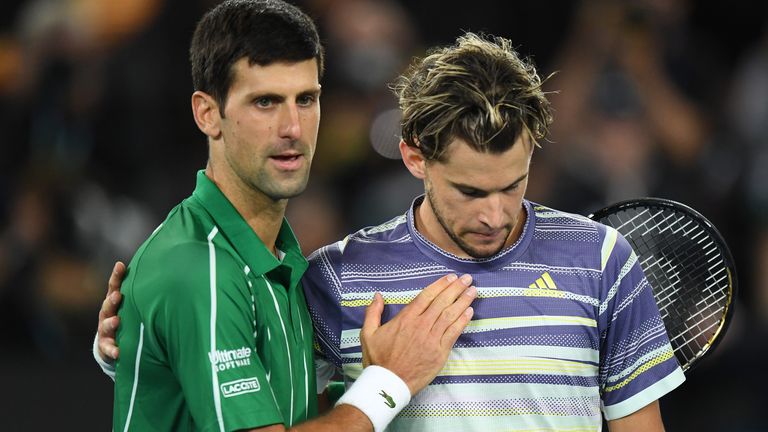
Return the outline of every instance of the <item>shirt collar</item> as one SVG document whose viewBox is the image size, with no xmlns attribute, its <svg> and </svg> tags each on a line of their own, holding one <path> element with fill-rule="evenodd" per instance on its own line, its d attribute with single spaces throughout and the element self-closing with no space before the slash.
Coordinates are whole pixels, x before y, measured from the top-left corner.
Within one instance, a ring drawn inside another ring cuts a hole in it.
<svg viewBox="0 0 768 432">
<path fill-rule="evenodd" d="M 269 251 L 262 241 L 256 234 L 221 191 L 205 174 L 205 170 L 200 170 L 197 175 L 196 188 L 191 197 L 199 202 L 213 219 L 220 232 L 231 244 L 240 256 L 244 259 L 250 270 L 256 274 L 266 274 L 282 264 L 292 267 L 291 283 L 294 278 L 298 279 L 307 267 L 307 263 L 301 252 L 298 242 L 287 221 L 284 217 L 276 241 L 276 247 L 286 254 L 281 261 Z"/>
<path fill-rule="evenodd" d="M 518 240 L 512 245 L 487 258 L 480 259 L 459 257 L 443 249 L 429 240 L 416 229 L 415 222 L 415 211 L 424 202 L 425 194 L 415 198 L 406 214 L 408 229 L 415 244 L 422 252 L 437 262 L 449 268 L 468 273 L 476 273 L 478 269 L 493 270 L 505 265 L 520 256 L 526 250 L 532 239 L 535 223 L 535 217 L 532 204 L 524 198 L 522 203 L 525 210 L 525 219 L 523 230 Z"/>
</svg>

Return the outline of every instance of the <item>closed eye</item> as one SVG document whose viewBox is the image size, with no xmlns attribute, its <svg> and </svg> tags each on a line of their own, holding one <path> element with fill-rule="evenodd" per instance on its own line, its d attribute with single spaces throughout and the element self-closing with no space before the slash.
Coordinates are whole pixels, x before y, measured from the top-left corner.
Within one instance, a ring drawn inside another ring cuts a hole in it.
<svg viewBox="0 0 768 432">
<path fill-rule="evenodd" d="M 481 198 L 487 196 L 488 193 L 479 189 L 463 187 L 458 187 L 459 192 L 463 195 L 470 198 Z"/>
<path fill-rule="evenodd" d="M 455 183 L 451 182 L 452 186 L 461 193 L 465 197 L 474 199 L 479 198 L 483 198 L 496 191 L 491 191 L 476 188 L 466 184 Z M 504 193 L 514 193 L 518 191 L 529 174 L 526 173 L 504 188 L 497 191 Z"/>
</svg>

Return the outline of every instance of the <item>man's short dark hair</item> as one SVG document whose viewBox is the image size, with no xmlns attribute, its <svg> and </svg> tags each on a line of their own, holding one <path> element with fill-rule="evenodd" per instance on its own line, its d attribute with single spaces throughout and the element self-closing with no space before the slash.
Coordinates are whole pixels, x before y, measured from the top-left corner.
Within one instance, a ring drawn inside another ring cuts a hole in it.
<svg viewBox="0 0 768 432">
<path fill-rule="evenodd" d="M 296 7 L 281 0 L 226 0 L 205 14 L 196 27 L 190 49 L 190 56 L 193 84 L 195 89 L 210 94 L 219 104 L 223 117 L 228 91 L 234 77 L 232 67 L 240 59 L 247 58 L 251 65 L 256 64 L 264 66 L 277 62 L 295 62 L 316 59 L 318 66 L 318 75 L 321 76 L 323 71 L 323 50 L 314 22 L 306 14 Z"/>
</svg>

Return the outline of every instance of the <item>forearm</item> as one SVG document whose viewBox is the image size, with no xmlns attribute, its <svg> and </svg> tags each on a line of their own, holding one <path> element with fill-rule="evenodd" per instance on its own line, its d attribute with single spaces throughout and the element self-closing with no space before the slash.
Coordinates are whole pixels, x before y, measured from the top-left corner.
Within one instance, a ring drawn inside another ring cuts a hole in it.
<svg viewBox="0 0 768 432">
<path fill-rule="evenodd" d="M 664 427 L 661 416 L 658 401 L 654 401 L 643 408 L 625 417 L 608 421 L 608 425 L 610 432 L 664 432 Z"/>
<path fill-rule="evenodd" d="M 300 424 L 287 429 L 282 424 L 278 424 L 260 428 L 247 430 L 251 432 L 336 432 L 340 430 L 347 432 L 370 432 L 374 430 L 372 424 L 366 415 L 358 409 L 350 405 L 343 404 L 338 406 L 325 415 L 319 417 Z"/>
<path fill-rule="evenodd" d="M 373 431 L 372 423 L 364 413 L 352 405 L 344 404 L 337 406 L 326 414 L 307 422 L 300 424 L 289 429 L 291 432 L 336 432 L 342 430 L 346 432 L 368 432 Z"/>
</svg>

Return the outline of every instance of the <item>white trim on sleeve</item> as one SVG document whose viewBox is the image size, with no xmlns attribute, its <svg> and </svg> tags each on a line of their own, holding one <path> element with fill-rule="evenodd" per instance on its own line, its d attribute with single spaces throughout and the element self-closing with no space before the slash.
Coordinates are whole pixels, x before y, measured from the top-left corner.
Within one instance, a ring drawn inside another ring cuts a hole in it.
<svg viewBox="0 0 768 432">
<path fill-rule="evenodd" d="M 92 351 L 93 357 L 104 373 L 114 381 L 115 379 L 116 370 L 114 362 L 107 362 L 103 360 L 99 354 L 98 342 L 99 340 L 98 333 L 95 334 L 94 341 Z"/>
<path fill-rule="evenodd" d="M 653 402 L 657 400 L 677 387 L 686 380 L 681 368 L 677 367 L 673 372 L 637 394 L 623 401 L 613 405 L 603 407 L 603 409 L 606 420 L 613 420 L 624 417 L 633 413 Z"/>
</svg>

